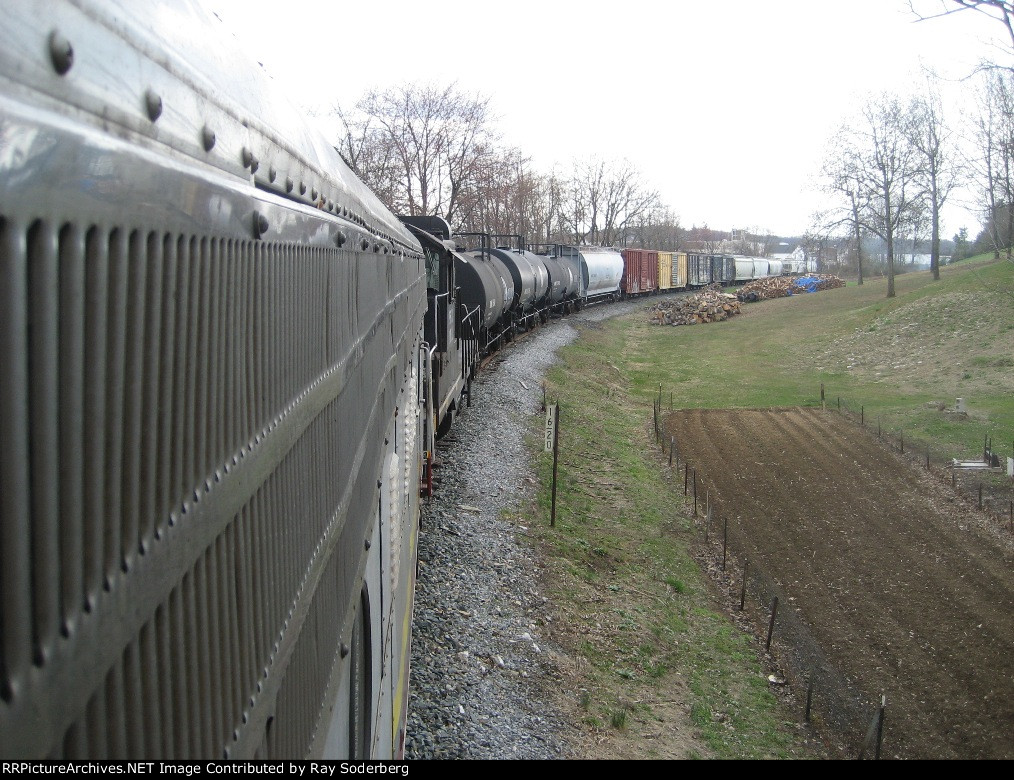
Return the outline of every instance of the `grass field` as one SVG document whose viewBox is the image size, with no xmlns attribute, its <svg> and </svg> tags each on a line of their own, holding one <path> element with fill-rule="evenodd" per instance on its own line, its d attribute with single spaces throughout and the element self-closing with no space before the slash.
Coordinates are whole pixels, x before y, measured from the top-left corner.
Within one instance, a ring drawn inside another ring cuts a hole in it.
<svg viewBox="0 0 1014 780">
<path fill-rule="evenodd" d="M 582 327 L 580 340 L 565 350 L 548 380 L 548 393 L 563 408 L 557 528 L 532 524 L 545 552 L 549 574 L 545 586 L 556 611 L 554 637 L 573 659 L 574 716 L 581 723 L 589 757 L 808 757 L 824 755 L 810 733 L 796 724 L 798 713 L 778 701 L 757 642 L 715 607 L 710 584 L 692 555 L 696 533 L 674 479 L 653 441 L 651 404 L 659 392 L 677 408 L 754 408 L 818 404 L 821 383 L 831 404 L 840 396 L 888 429 L 896 428 L 958 458 L 980 454 L 984 435 L 994 436 L 994 449 L 1011 452 L 1014 424 L 1014 263 L 975 260 L 944 268 L 938 283 L 927 272 L 898 276 L 896 298 L 887 300 L 885 280 L 819 293 L 745 305 L 743 315 L 708 326 L 663 327 L 650 324 L 644 312 Z M 548 518 L 551 460 L 540 456 L 540 517 Z M 965 398 L 968 415 L 952 412 L 957 397 Z M 533 449 L 539 442 L 540 421 L 533 420 Z"/>
</svg>

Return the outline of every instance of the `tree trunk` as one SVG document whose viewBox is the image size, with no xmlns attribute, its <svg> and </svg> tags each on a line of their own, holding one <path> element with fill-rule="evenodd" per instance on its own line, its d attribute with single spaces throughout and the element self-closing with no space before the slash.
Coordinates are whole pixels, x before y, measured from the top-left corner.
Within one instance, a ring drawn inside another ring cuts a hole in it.
<svg viewBox="0 0 1014 780">
<path fill-rule="evenodd" d="M 858 208 L 858 204 L 853 200 L 853 223 L 856 246 L 856 253 L 858 280 L 858 285 L 863 286 L 862 249 L 860 220 Z"/>
<path fill-rule="evenodd" d="M 932 225 L 931 248 L 931 269 L 934 280 L 938 281 L 940 278 L 940 223 L 939 210 L 934 196 L 934 203 L 932 209 Z"/>
<path fill-rule="evenodd" d="M 895 285 L 894 252 L 894 242 L 893 231 L 889 228 L 887 232 L 887 264 L 888 282 L 887 297 L 892 298 L 896 296 Z"/>
</svg>

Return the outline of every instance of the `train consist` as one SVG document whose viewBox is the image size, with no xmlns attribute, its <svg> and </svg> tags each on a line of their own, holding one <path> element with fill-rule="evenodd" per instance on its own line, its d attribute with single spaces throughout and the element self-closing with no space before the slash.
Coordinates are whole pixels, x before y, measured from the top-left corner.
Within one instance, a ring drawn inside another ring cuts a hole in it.
<svg viewBox="0 0 1014 780">
<path fill-rule="evenodd" d="M 65 0 L 50 3 L 10 0 L 0 32 L 0 451 L 0 758 L 397 758 L 403 753 L 420 495 L 430 490 L 435 442 L 467 400 L 480 359 L 522 329 L 592 302 L 777 273 L 739 258 L 589 247 L 526 247 L 521 237 L 453 237 L 442 219 L 393 216 L 233 47 L 209 13 L 184 0 Z"/>
</svg>

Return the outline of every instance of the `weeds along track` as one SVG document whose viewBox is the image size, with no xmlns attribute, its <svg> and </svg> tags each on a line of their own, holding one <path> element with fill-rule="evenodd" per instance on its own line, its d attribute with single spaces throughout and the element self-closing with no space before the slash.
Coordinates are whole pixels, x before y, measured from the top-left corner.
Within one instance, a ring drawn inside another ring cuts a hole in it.
<svg viewBox="0 0 1014 780">
<path fill-rule="evenodd" d="M 785 619 L 798 619 L 806 626 L 822 657 L 871 704 L 884 692 L 889 700 L 884 735 L 884 756 L 907 758 L 1014 758 L 1014 675 L 1010 674 L 1010 654 L 1014 633 L 1014 557 L 1009 539 L 935 477 L 917 469 L 865 431 L 829 412 L 799 408 L 762 410 L 683 410 L 669 414 L 665 437 L 675 436 L 679 452 L 709 487 L 713 529 L 721 529 L 728 519 L 731 546 L 738 558 L 747 559 L 785 595 Z"/>
</svg>

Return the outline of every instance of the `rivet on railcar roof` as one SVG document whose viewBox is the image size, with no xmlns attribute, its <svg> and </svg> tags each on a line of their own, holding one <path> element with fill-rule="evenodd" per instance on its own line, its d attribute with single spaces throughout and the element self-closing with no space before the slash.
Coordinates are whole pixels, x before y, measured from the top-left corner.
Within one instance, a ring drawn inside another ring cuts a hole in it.
<svg viewBox="0 0 1014 780">
<path fill-rule="evenodd" d="M 251 167 L 254 160 L 254 156 L 251 150 L 245 147 L 244 146 L 241 153 L 242 155 L 242 160 L 244 167 Z"/>
<path fill-rule="evenodd" d="M 163 109 L 163 103 L 161 98 L 157 93 L 150 89 L 145 92 L 145 101 L 147 114 L 151 122 L 155 122 L 161 116 Z"/>
<path fill-rule="evenodd" d="M 270 166 L 268 174 L 269 182 L 274 183 L 277 177 L 277 173 L 274 166 Z"/>
<path fill-rule="evenodd" d="M 341 645 L 340 650 L 341 657 L 344 658 L 348 656 L 350 649 L 347 644 L 343 642 Z"/>
<path fill-rule="evenodd" d="M 204 126 L 202 130 L 202 144 L 205 151 L 210 152 L 216 143 L 216 133 L 207 126 Z"/>
<path fill-rule="evenodd" d="M 371 539 L 366 539 L 364 543 L 364 546 L 367 551 L 371 549 L 372 543 Z"/>
<path fill-rule="evenodd" d="M 71 68 L 73 64 L 74 56 L 73 48 L 68 39 L 63 36 L 58 30 L 54 30 L 50 33 L 49 40 L 49 47 L 52 63 L 57 73 L 62 76 L 66 74 Z"/>
<path fill-rule="evenodd" d="M 254 156 L 250 165 L 251 173 L 255 173 L 259 168 L 259 159 Z"/>
<path fill-rule="evenodd" d="M 344 231 L 338 230 L 334 237 L 335 244 L 340 248 L 347 240 L 347 235 Z"/>
<path fill-rule="evenodd" d="M 292 179 L 287 177 L 285 181 L 285 189 L 287 193 L 292 191 L 294 186 Z"/>
<path fill-rule="evenodd" d="M 307 188 L 304 182 L 301 181 L 299 185 L 299 191 L 301 195 L 306 193 Z"/>
<path fill-rule="evenodd" d="M 367 239 L 363 238 L 360 243 L 362 250 L 365 251 L 369 248 L 370 243 Z"/>
<path fill-rule="evenodd" d="M 254 238 L 259 239 L 267 232 L 269 225 L 267 218 L 262 214 L 256 211 L 253 218 L 254 224 Z"/>
<path fill-rule="evenodd" d="M 311 199 L 315 201 L 317 200 L 318 196 L 318 194 L 316 188 L 312 188 L 311 191 Z"/>
</svg>

